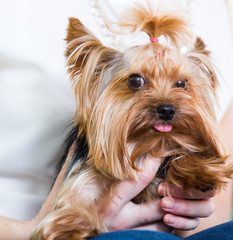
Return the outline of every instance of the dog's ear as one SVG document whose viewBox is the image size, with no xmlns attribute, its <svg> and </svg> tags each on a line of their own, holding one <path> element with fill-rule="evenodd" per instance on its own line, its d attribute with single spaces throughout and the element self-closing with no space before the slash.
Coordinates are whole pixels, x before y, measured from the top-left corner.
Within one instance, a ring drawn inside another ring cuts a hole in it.
<svg viewBox="0 0 233 240">
<path fill-rule="evenodd" d="M 67 59 L 68 72 L 70 73 L 71 77 L 71 79 L 74 79 L 75 75 L 80 72 L 80 68 L 84 65 L 85 60 L 87 60 L 87 56 L 90 54 L 90 50 L 101 45 L 100 41 L 90 32 L 86 29 L 86 27 L 78 20 L 80 19 L 73 18 L 69 18 L 69 23 L 67 31 L 67 35 L 66 39 L 67 43 L 67 47 L 65 55 Z"/>
<path fill-rule="evenodd" d="M 212 86 L 214 91 L 218 85 L 218 79 L 216 73 L 216 69 L 213 63 L 210 54 L 211 56 L 211 52 L 210 51 L 206 49 L 206 45 L 203 40 L 199 37 L 197 37 L 193 49 L 187 53 L 187 56 L 190 61 L 195 64 L 210 81 L 211 85 Z"/>
<path fill-rule="evenodd" d="M 208 56 L 210 56 L 211 52 L 205 48 L 207 47 L 203 40 L 199 37 L 198 38 L 197 36 L 196 41 L 194 45 L 194 49 L 193 50 L 200 53 L 204 54 Z"/>
<path fill-rule="evenodd" d="M 66 39 L 67 43 L 69 43 L 74 40 L 81 37 L 89 35 L 94 39 L 97 40 L 85 27 L 81 22 L 79 19 L 70 17 L 72 18 L 69 18 L 69 23 L 67 31 L 67 35 Z"/>
<path fill-rule="evenodd" d="M 119 64 L 118 64 L 122 59 L 122 54 L 114 49 L 104 46 L 79 20 L 74 18 L 70 18 L 68 27 L 66 40 L 67 44 L 66 54 L 68 70 L 74 89 L 78 106 L 76 110 L 81 112 L 76 112 L 76 116 L 82 115 L 83 119 L 88 119 L 90 113 L 94 103 L 96 102 L 99 95 L 106 85 L 111 79 L 118 70 L 115 70 Z"/>
<path fill-rule="evenodd" d="M 115 59 L 119 58 L 120 53 L 114 49 L 106 47 L 76 18 L 69 18 L 69 23 L 67 31 L 67 35 L 66 39 L 67 43 L 67 47 L 65 55 L 67 59 L 68 72 L 70 73 L 72 81 L 78 75 L 88 69 L 88 74 L 89 76 L 86 81 L 92 77 L 93 77 L 93 74 L 97 76 L 99 71 L 102 67 L 112 63 Z"/>
</svg>

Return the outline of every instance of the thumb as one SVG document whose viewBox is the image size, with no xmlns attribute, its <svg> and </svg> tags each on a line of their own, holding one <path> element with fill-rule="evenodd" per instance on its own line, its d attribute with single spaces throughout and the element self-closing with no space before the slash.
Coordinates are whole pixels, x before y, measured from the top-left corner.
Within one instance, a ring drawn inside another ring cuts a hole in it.
<svg viewBox="0 0 233 240">
<path fill-rule="evenodd" d="M 150 155 L 148 155 L 142 162 L 140 167 L 139 165 L 139 170 L 137 174 L 137 178 L 138 179 L 135 181 L 145 187 L 143 189 L 153 180 L 162 162 L 162 159 L 160 158 L 155 158 Z"/>
<path fill-rule="evenodd" d="M 138 195 L 143 189 L 147 187 L 154 178 L 158 170 L 162 160 L 159 158 L 155 158 L 151 156 L 147 156 L 142 162 L 140 167 L 139 165 L 139 170 L 136 175 L 137 175 L 136 180 L 126 180 L 121 182 L 116 186 L 115 191 L 115 197 L 114 201 L 119 203 L 118 204 L 119 208 L 121 207 Z"/>
</svg>

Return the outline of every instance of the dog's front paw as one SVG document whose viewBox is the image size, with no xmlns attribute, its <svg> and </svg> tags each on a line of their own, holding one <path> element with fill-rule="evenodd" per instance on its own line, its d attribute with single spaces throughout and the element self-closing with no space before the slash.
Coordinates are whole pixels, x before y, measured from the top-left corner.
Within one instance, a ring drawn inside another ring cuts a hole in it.
<svg viewBox="0 0 233 240">
<path fill-rule="evenodd" d="M 49 215 L 37 228 L 33 233 L 30 240 L 84 240 L 95 236 L 102 231 L 97 227 L 100 226 L 98 221 L 95 222 L 95 218 L 92 218 L 88 216 L 83 216 L 78 212 L 71 208 L 72 209 L 64 209 L 56 211 Z"/>
</svg>

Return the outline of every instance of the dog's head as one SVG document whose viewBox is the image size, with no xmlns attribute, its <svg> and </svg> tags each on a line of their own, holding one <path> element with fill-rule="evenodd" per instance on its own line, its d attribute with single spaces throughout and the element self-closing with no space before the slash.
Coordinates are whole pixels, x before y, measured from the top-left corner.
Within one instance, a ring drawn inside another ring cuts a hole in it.
<svg viewBox="0 0 233 240">
<path fill-rule="evenodd" d="M 172 156 L 179 156 L 173 160 L 168 174 L 171 182 L 179 184 L 189 175 L 201 173 L 202 169 L 206 169 L 211 158 L 211 167 L 218 169 L 219 165 L 224 163 L 223 146 L 218 137 L 214 108 L 215 100 L 215 92 L 218 82 L 210 56 L 210 52 L 206 50 L 206 46 L 200 38 L 193 39 L 191 29 L 184 16 L 176 9 L 172 11 L 164 11 L 164 7 L 155 11 L 149 3 L 146 7 L 138 6 L 127 12 L 127 18 L 119 26 L 130 31 L 144 31 L 148 36 L 148 44 L 132 47 L 123 52 L 106 47 L 91 33 L 85 27 L 78 19 L 70 18 L 67 39 L 68 46 L 66 53 L 68 67 L 77 100 L 77 108 L 75 120 L 79 126 L 80 134 L 86 134 L 89 146 L 89 163 L 94 164 L 97 169 L 107 175 L 120 179 L 133 178 L 141 159 L 148 154 L 160 157 Z M 161 35 L 167 39 L 167 44 L 163 45 L 157 40 Z M 197 157 L 198 161 L 190 159 L 182 162 L 190 154 Z M 181 46 L 192 46 L 184 54 L 181 50 Z M 196 173 L 183 173 L 189 170 Z"/>
</svg>

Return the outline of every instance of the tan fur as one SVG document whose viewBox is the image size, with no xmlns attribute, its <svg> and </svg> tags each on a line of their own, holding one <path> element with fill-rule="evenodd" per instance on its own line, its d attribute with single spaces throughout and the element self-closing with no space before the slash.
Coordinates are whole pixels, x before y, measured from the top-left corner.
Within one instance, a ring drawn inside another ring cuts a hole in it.
<svg viewBox="0 0 233 240">
<path fill-rule="evenodd" d="M 122 53 L 106 47 L 88 31 L 78 19 L 70 18 L 70 23 L 68 28 L 66 57 L 68 67 L 77 101 L 77 109 L 75 117 L 75 123 L 80 126 L 78 136 L 86 136 L 89 148 L 87 162 L 76 164 L 70 171 L 58 196 L 53 210 L 46 219 L 41 222 L 32 235 L 32 240 L 84 239 L 109 230 L 103 221 L 108 207 L 107 203 L 115 194 L 115 186 L 119 181 L 127 179 L 135 179 L 141 163 L 148 154 L 162 158 L 170 156 L 169 167 L 166 174 L 166 183 L 184 187 L 188 191 L 193 188 L 204 190 L 210 188 L 220 189 L 226 182 L 226 178 L 231 178 L 233 171 L 232 164 L 228 163 L 228 151 L 222 140 L 218 128 L 214 108 L 216 92 L 218 81 L 210 54 L 201 38 L 197 38 L 196 43 L 192 41 L 193 34 L 183 14 L 176 10 L 166 12 L 164 7 L 153 10 L 151 2 L 147 1 L 147 6 L 137 6 L 129 11 L 119 26 L 130 31 L 144 31 L 151 37 L 165 36 L 170 44 L 164 45 L 154 42 L 141 46 L 135 46 Z M 167 133 L 155 131 L 154 125 L 161 122 L 155 109 L 162 104 L 171 104 L 177 109 L 172 122 L 173 129 Z M 141 74 L 146 81 L 145 85 L 139 90 L 132 90 L 127 84 L 127 80 L 131 74 Z M 134 201 L 139 203 L 155 198 L 156 194 L 154 185 L 156 178 Z M 183 88 L 175 87 L 176 81 L 188 79 L 188 88 L 186 92 Z M 182 53 L 179 48 L 184 45 L 192 46 L 186 53 Z M 158 50 L 163 52 L 164 56 L 157 54 Z M 68 170 L 69 161 L 65 165 Z"/>
<path fill-rule="evenodd" d="M 164 0 L 159 2 L 159 3 L 156 7 L 155 2 L 156 1 L 146 0 L 146 4 L 144 3 L 138 4 L 127 10 L 121 17 L 121 21 L 117 23 L 111 23 L 107 24 L 108 28 L 114 32 L 118 33 L 127 32 L 125 33 L 143 31 L 148 34 L 149 37 L 154 38 L 158 38 L 161 36 L 165 37 L 171 43 L 170 47 L 190 46 L 191 41 L 193 41 L 194 37 L 193 33 L 190 29 L 190 25 L 187 20 L 187 13 L 186 9 L 181 9 L 176 1 L 168 1 Z"/>
</svg>

